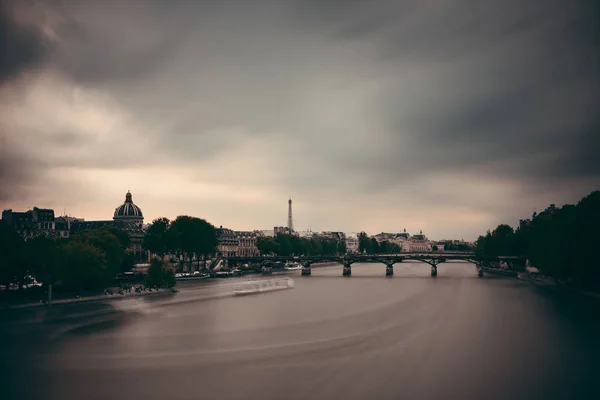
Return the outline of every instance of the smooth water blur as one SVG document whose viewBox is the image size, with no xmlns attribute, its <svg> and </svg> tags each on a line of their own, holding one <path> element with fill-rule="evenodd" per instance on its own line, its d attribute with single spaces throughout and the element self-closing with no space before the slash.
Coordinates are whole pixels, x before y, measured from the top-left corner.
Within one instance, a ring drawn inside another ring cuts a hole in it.
<svg viewBox="0 0 600 400">
<path fill-rule="evenodd" d="M 597 301 L 538 289 L 516 279 L 477 277 L 474 265 L 458 263 L 441 264 L 437 278 L 431 278 L 428 264 L 406 263 L 395 265 L 395 276 L 386 279 L 384 264 L 353 265 L 351 277 L 341 277 L 341 266 L 314 268 L 312 277 L 301 277 L 298 270 L 284 275 L 293 277 L 296 288 L 240 297 L 231 295 L 234 286 L 247 278 L 181 284 L 179 293 L 62 308 L 58 313 L 65 319 L 45 324 L 13 324 L 3 328 L 2 346 L 8 398 L 104 399 L 129 397 L 183 399 L 329 399 L 342 396 L 351 399 L 378 398 L 599 398 L 595 374 L 600 353 Z M 94 307 L 94 317 L 86 314 L 87 307 Z"/>
</svg>

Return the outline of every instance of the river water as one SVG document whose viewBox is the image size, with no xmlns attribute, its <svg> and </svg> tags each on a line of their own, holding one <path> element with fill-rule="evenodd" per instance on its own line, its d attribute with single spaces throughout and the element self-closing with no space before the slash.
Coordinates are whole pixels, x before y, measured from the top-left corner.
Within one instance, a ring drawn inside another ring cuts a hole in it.
<svg viewBox="0 0 600 400">
<path fill-rule="evenodd" d="M 341 266 L 314 268 L 311 277 L 301 277 L 299 270 L 280 276 L 294 278 L 295 288 L 241 297 L 230 296 L 233 286 L 247 278 L 181 284 L 179 293 L 100 303 L 65 306 L 52 311 L 65 319 L 33 324 L 15 321 L 1 330 L 2 374 L 7 384 L 1 398 L 30 399 L 118 399 L 122 398 L 167 399 L 442 399 L 531 399 L 600 398 L 597 374 L 600 357 L 600 310 L 597 299 L 537 288 L 516 279 L 487 277 L 479 278 L 471 264 L 449 263 L 440 265 L 436 279 L 429 276 L 429 265 L 417 263 L 396 264 L 394 277 L 386 278 L 384 264 L 353 264 L 352 277 L 341 277 Z"/>
</svg>

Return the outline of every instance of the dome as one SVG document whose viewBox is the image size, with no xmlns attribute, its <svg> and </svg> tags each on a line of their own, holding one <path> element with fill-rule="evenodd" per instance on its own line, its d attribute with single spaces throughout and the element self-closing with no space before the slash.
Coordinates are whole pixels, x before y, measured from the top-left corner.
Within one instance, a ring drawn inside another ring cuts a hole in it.
<svg viewBox="0 0 600 400">
<path fill-rule="evenodd" d="M 132 202 L 132 195 L 128 190 L 124 204 L 116 208 L 113 219 L 143 219 L 142 210 Z"/>
</svg>

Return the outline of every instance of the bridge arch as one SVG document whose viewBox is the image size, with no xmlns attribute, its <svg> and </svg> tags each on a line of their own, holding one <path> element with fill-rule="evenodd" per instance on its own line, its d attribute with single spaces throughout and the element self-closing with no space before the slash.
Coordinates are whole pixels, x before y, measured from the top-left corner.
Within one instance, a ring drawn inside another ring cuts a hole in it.
<svg viewBox="0 0 600 400">
<path fill-rule="evenodd" d="M 389 255 L 339 255 L 317 256 L 268 256 L 246 257 L 229 257 L 230 265 L 236 265 L 239 263 L 251 263 L 255 265 L 264 265 L 264 263 L 286 262 L 291 261 L 302 264 L 302 275 L 311 275 L 311 268 L 312 264 L 323 262 L 336 263 L 343 265 L 343 276 L 351 276 L 351 265 L 359 262 L 368 263 L 380 263 L 386 265 L 386 276 L 393 275 L 393 266 L 398 263 L 413 260 L 429 264 L 431 267 L 432 276 L 437 276 L 437 268 L 440 263 L 455 261 L 460 261 L 474 264 L 477 268 L 480 276 L 484 274 L 482 268 L 485 263 L 492 262 L 492 263 L 505 261 L 510 264 L 525 263 L 525 258 L 521 256 L 511 257 L 492 257 L 478 256 L 472 253 L 432 253 L 404 253 Z"/>
</svg>

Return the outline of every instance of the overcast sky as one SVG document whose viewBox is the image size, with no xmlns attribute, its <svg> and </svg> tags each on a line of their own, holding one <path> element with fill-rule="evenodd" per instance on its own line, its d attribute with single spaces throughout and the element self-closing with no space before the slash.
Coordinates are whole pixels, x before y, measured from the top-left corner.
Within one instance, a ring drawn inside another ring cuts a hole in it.
<svg viewBox="0 0 600 400">
<path fill-rule="evenodd" d="M 600 186 L 600 30 L 598 1 L 531 0 L 279 1 L 39 1 L 8 1 L 0 19 L 0 209 L 25 210 L 37 205 L 88 219 L 110 219 L 130 188 L 135 203 L 142 208 L 146 223 L 159 216 L 194 215 L 233 229 L 266 229 L 286 224 L 288 195 L 293 196 L 295 229 L 358 231 L 423 231 L 430 237 L 471 239 L 502 222 L 515 223 L 552 203 L 571 203 Z"/>
</svg>

